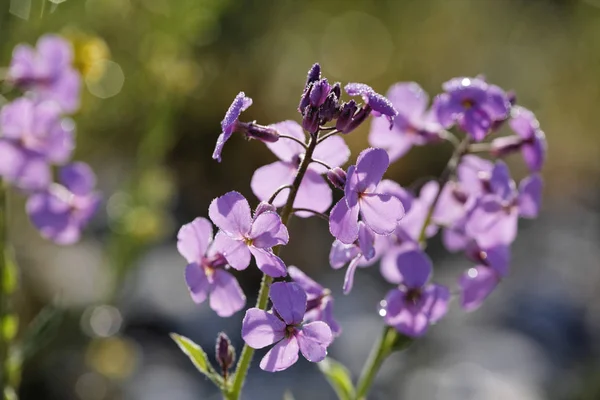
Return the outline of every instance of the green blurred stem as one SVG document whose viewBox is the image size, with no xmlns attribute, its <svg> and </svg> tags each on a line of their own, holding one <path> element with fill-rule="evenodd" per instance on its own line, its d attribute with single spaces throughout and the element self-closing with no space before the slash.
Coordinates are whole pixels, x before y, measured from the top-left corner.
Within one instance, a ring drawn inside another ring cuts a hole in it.
<svg viewBox="0 0 600 400">
<path fill-rule="evenodd" d="M 362 371 L 357 384 L 356 396 L 356 400 L 365 400 L 376 375 L 384 361 L 392 352 L 404 349 L 411 340 L 404 336 L 397 333 L 393 327 L 385 326 L 379 339 L 374 345 Z M 465 137 L 455 149 L 439 179 L 439 189 L 431 205 L 419 235 L 419 243 L 425 243 L 426 239 L 426 228 L 430 223 L 435 209 L 441 197 L 442 190 L 454 174 L 462 156 L 467 153 L 469 146 L 469 138 Z"/>
<path fill-rule="evenodd" d="M 4 322 L 8 313 L 8 294 L 6 291 L 7 263 L 7 227 L 8 221 L 7 208 L 7 192 L 5 183 L 0 178 L 0 329 L 0 388 L 2 395 L 8 383 L 7 374 L 8 345 L 4 331 Z"/>
<path fill-rule="evenodd" d="M 318 142 L 317 134 L 311 136 L 304 158 L 296 173 L 294 180 L 291 186 L 288 198 L 281 212 L 281 219 L 283 224 L 287 225 L 293 212 L 293 205 L 301 183 L 308 168 L 311 162 L 314 151 Z M 245 344 L 242 350 L 233 379 L 230 390 L 225 389 L 223 394 L 227 400 L 238 400 L 241 394 L 242 388 L 255 350 Z M 269 288 L 274 279 L 264 274 L 262 280 L 257 300 L 256 307 L 262 310 L 267 309 Z M 278 255 L 282 246 L 279 246 L 274 249 L 274 253 Z"/>
</svg>

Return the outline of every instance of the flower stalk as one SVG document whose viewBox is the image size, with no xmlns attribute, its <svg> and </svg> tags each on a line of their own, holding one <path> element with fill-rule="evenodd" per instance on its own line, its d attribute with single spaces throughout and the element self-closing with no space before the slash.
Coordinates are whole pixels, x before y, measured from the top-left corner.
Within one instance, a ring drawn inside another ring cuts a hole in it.
<svg viewBox="0 0 600 400">
<path fill-rule="evenodd" d="M 5 281 L 7 276 L 7 226 L 8 222 L 7 205 L 7 192 L 5 183 L 0 178 L 0 389 L 3 393 L 8 384 L 7 369 L 7 362 L 9 349 L 8 342 L 5 336 L 4 325 L 6 318 L 9 312 L 8 307 L 8 294 L 5 289 L 7 285 Z"/>
</svg>

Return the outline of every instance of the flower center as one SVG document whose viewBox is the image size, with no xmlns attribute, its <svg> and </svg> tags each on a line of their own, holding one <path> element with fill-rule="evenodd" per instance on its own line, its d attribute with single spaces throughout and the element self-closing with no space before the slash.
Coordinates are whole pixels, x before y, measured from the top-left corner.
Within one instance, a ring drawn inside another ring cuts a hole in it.
<svg viewBox="0 0 600 400">
<path fill-rule="evenodd" d="M 243 242 L 248 246 L 252 246 L 253 244 L 253 239 L 245 237 L 244 236 Z"/>
<path fill-rule="evenodd" d="M 288 338 L 294 336 L 297 331 L 297 330 L 296 326 L 292 325 L 287 325 L 285 331 L 285 337 Z"/>
<path fill-rule="evenodd" d="M 462 106 L 467 110 L 471 109 L 475 104 L 475 103 L 473 100 L 469 99 L 464 99 L 461 103 Z"/>
<path fill-rule="evenodd" d="M 411 288 L 406 292 L 405 296 L 405 300 L 410 303 L 414 305 L 416 305 L 421 298 L 422 293 L 420 288 Z"/>
</svg>

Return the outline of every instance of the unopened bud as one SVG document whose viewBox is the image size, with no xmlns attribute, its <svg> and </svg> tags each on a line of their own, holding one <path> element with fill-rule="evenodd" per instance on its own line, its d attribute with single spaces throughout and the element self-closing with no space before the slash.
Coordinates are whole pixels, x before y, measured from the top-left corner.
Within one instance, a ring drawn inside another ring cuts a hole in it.
<svg viewBox="0 0 600 400">
<path fill-rule="evenodd" d="M 494 139 L 491 143 L 491 154 L 497 157 L 504 157 L 508 155 L 516 152 L 520 150 L 524 142 L 520 136 L 513 135 Z"/>
<path fill-rule="evenodd" d="M 323 104 L 320 108 L 319 113 L 319 117 L 322 124 L 324 124 L 334 119 L 339 113 L 338 100 L 334 93 L 330 92 L 329 96 L 327 98 Z"/>
<path fill-rule="evenodd" d="M 341 108 L 339 116 L 336 122 L 336 129 L 341 132 L 343 132 L 345 128 L 349 125 L 357 109 L 356 103 L 353 99 L 348 102 L 343 104 Z"/>
<path fill-rule="evenodd" d="M 245 133 L 247 138 L 257 139 L 261 141 L 270 143 L 275 142 L 279 140 L 279 134 L 276 129 L 272 128 L 272 127 L 260 125 L 253 122 L 245 124 L 242 124 L 244 133 Z"/>
<path fill-rule="evenodd" d="M 368 117 L 371 114 L 372 108 L 367 104 L 360 109 L 358 111 L 354 116 L 351 121 L 345 128 L 342 133 L 346 134 L 351 132 L 360 126 Z"/>
<path fill-rule="evenodd" d="M 263 201 L 258 204 L 258 205 L 255 210 L 255 218 L 261 214 L 265 212 L 272 212 L 276 211 L 276 207 L 268 202 Z"/>
<path fill-rule="evenodd" d="M 328 96 L 331 88 L 327 80 L 328 79 L 322 79 L 312 84 L 312 89 L 310 93 L 310 104 L 315 107 L 320 107 L 324 103 Z"/>
<path fill-rule="evenodd" d="M 223 370 L 224 374 L 232 367 L 235 361 L 236 357 L 235 350 L 230 341 L 228 337 L 224 332 L 220 332 L 217 338 L 216 345 L 216 360 Z"/>
<path fill-rule="evenodd" d="M 347 175 L 345 171 L 338 167 L 336 167 L 332 169 L 327 171 L 327 177 L 329 181 L 333 184 L 333 186 L 339 189 L 344 190 L 346 182 Z"/>
<path fill-rule="evenodd" d="M 309 83 L 305 88 L 302 94 L 298 108 L 298 111 L 304 116 L 306 108 L 310 103 L 310 95 L 312 88 L 312 83 Z"/>
<path fill-rule="evenodd" d="M 308 72 L 306 84 L 307 87 L 310 83 L 317 81 L 321 78 L 321 69 L 319 64 L 315 63 Z"/>
<path fill-rule="evenodd" d="M 316 133 L 319 128 L 319 109 L 315 107 L 309 106 L 305 109 L 305 113 L 302 121 L 302 125 L 305 130 L 312 134 Z"/>
<path fill-rule="evenodd" d="M 333 86 L 332 85 L 331 92 L 335 94 L 336 97 L 339 101 L 339 99 L 341 96 L 341 89 L 340 82 L 336 82 Z"/>
</svg>

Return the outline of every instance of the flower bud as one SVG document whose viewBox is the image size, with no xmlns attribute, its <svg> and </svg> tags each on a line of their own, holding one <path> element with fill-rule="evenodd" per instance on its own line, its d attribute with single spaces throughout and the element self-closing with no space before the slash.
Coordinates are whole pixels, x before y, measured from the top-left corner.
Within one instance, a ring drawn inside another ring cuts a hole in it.
<svg viewBox="0 0 600 400">
<path fill-rule="evenodd" d="M 218 363 L 221 367 L 224 373 L 230 369 L 233 365 L 235 361 L 236 357 L 235 350 L 230 341 L 228 337 L 224 332 L 220 332 L 217 338 L 216 345 L 216 359 Z"/>
<path fill-rule="evenodd" d="M 302 94 L 298 108 L 298 110 L 304 117 L 306 108 L 310 103 L 310 95 L 312 88 L 312 82 L 305 87 L 305 89 Z"/>
<path fill-rule="evenodd" d="M 305 86 L 308 87 L 308 85 L 314 82 L 319 80 L 321 77 L 321 69 L 319 64 L 315 63 L 308 72 L 306 84 Z"/>
<path fill-rule="evenodd" d="M 333 184 L 333 186 L 339 189 L 344 190 L 346 182 L 347 175 L 345 171 L 339 167 L 336 167 L 332 169 L 327 171 L 327 177 L 329 181 Z"/>
<path fill-rule="evenodd" d="M 345 134 L 349 133 L 359 127 L 368 117 L 371 114 L 372 108 L 367 104 L 360 109 L 356 113 L 349 124 L 341 132 Z"/>
<path fill-rule="evenodd" d="M 336 97 L 339 100 L 341 96 L 341 89 L 340 82 L 337 82 L 332 86 L 331 91 Z"/>
<path fill-rule="evenodd" d="M 319 117 L 322 124 L 324 124 L 334 119 L 339 113 L 338 100 L 334 93 L 330 92 L 328 97 L 320 108 L 319 113 Z"/>
<path fill-rule="evenodd" d="M 255 210 L 255 218 L 259 215 L 265 212 L 272 212 L 276 211 L 276 207 L 273 205 L 265 201 L 261 201 L 258 205 Z"/>
<path fill-rule="evenodd" d="M 353 99 L 348 102 L 343 104 L 340 111 L 339 116 L 336 122 L 336 129 L 341 132 L 343 132 L 345 128 L 349 125 L 357 109 L 356 103 Z"/>
<path fill-rule="evenodd" d="M 305 110 L 304 119 L 303 117 L 302 124 L 303 128 L 310 133 L 313 134 L 317 132 L 319 128 L 319 109 L 312 106 L 308 106 Z"/>
<path fill-rule="evenodd" d="M 328 96 L 330 91 L 330 86 L 327 79 L 322 79 L 312 84 L 312 89 L 309 96 L 310 98 L 310 104 L 315 107 L 320 107 L 324 103 Z"/>
<path fill-rule="evenodd" d="M 522 138 L 516 135 L 508 136 L 494 139 L 491 143 L 491 154 L 497 157 L 504 157 L 520 150 L 524 142 Z"/>
<path fill-rule="evenodd" d="M 250 123 L 240 124 L 247 138 L 255 139 L 259 140 L 263 142 L 267 142 L 271 143 L 279 140 L 279 133 L 274 128 L 267 126 L 260 125 L 253 122 Z"/>
</svg>

